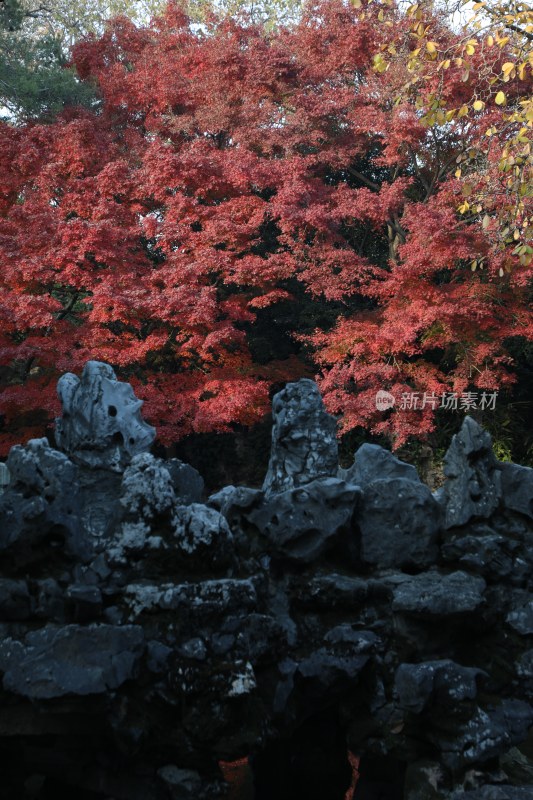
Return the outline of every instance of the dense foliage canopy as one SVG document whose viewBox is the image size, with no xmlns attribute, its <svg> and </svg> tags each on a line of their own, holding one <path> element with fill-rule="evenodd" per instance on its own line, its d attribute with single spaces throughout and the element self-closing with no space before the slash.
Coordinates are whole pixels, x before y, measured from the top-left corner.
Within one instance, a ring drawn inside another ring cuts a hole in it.
<svg viewBox="0 0 533 800">
<path fill-rule="evenodd" d="M 510 187 L 504 152 L 509 141 L 529 133 L 528 120 L 511 117 L 531 77 L 530 65 L 506 85 L 505 104 L 499 103 L 507 46 L 487 47 L 483 32 L 472 33 L 476 46 L 466 44 L 431 10 L 422 11 L 416 24 L 391 3 L 358 1 L 349 5 L 334 0 L 307 7 L 297 26 L 268 31 L 258 26 L 212 20 L 200 32 L 174 4 L 144 29 L 118 17 L 101 37 L 91 36 L 76 44 L 72 55 L 80 78 L 96 85 L 102 102 L 97 110 L 68 108 L 52 123 L 1 127 L 0 247 L 2 251 L 0 360 L 7 385 L 3 397 L 5 447 L 25 433 L 39 432 L 57 409 L 54 386 L 59 372 L 79 370 L 89 357 L 110 361 L 147 401 L 144 412 L 167 444 L 193 431 L 226 430 L 234 423 L 252 424 L 266 411 L 271 384 L 319 371 L 328 408 L 341 415 L 343 432 L 359 426 L 389 435 L 394 445 L 432 429 L 435 407 L 377 410 L 375 392 L 439 394 L 445 391 L 493 390 L 513 383 L 512 342 L 533 340 L 531 310 L 531 201 L 526 192 Z M 471 200 L 489 185 L 494 198 L 516 195 L 516 207 L 503 236 L 498 202 Z M 465 45 L 465 57 L 443 66 L 431 54 Z"/>
</svg>

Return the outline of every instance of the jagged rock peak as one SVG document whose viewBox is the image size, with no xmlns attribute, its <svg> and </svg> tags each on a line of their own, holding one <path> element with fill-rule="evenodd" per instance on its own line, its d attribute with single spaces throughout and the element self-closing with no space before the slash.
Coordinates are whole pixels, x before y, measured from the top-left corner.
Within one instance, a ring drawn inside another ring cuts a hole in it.
<svg viewBox="0 0 533 800">
<path fill-rule="evenodd" d="M 307 379 L 302 379 L 297 382 L 289 384 L 273 398 L 272 410 L 274 422 L 272 432 L 272 445 L 269 465 L 262 489 L 268 494 L 278 493 L 301 486 L 321 477 L 335 477 L 338 470 L 338 449 L 336 435 L 336 422 L 334 417 L 326 412 L 318 387 L 314 381 Z"/>
<path fill-rule="evenodd" d="M 447 528 L 464 525 L 474 518 L 489 518 L 498 506 L 501 498 L 501 468 L 493 452 L 490 434 L 486 431 L 472 418 L 467 416 L 463 421 L 460 431 L 452 437 L 452 441 L 444 459 L 444 473 L 447 479 L 444 489 L 443 496 Z"/>
<path fill-rule="evenodd" d="M 87 361 L 80 379 L 72 373 L 66 373 L 59 379 L 57 389 L 62 405 L 62 417 L 56 420 L 55 438 L 58 447 L 69 455 L 74 462 L 93 468 L 102 468 L 120 472 L 130 463 L 134 455 L 148 451 L 155 438 L 155 429 L 143 421 L 140 411 L 144 402 L 136 397 L 130 384 L 118 381 L 115 373 L 111 366 L 103 362 Z"/>
</svg>

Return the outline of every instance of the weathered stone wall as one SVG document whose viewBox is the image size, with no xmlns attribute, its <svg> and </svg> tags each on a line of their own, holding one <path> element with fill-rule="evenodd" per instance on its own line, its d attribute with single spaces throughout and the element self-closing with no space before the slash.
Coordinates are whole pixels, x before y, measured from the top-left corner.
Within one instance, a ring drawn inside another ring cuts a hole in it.
<svg viewBox="0 0 533 800">
<path fill-rule="evenodd" d="M 446 485 L 433 494 L 412 468 L 378 446 L 362 445 L 348 470 L 338 470 L 335 428 L 312 381 L 290 384 L 274 398 L 272 456 L 262 490 L 230 486 L 206 499 L 200 474 L 178 460 L 161 461 L 148 452 L 155 433 L 140 418 L 140 403 L 107 365 L 89 361 L 80 380 L 65 375 L 58 386 L 64 414 L 57 424 L 57 450 L 43 438 L 12 449 L 7 461 L 11 481 L 0 500 L 0 750 L 4 798 L 115 798 L 119 800 L 198 800 L 225 795 L 218 762 L 251 754 L 260 798 L 342 799 L 350 781 L 346 750 L 361 757 L 361 779 L 354 797 L 403 797 L 409 800 L 514 800 L 533 798 L 533 773 L 528 732 L 533 722 L 533 469 L 496 461 L 488 434 L 467 416 L 446 457 Z"/>
</svg>

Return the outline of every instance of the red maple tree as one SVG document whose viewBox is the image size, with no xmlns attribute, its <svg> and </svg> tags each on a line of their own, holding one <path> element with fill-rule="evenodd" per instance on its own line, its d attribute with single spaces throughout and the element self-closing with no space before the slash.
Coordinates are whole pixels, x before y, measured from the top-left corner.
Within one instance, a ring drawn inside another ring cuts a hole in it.
<svg viewBox="0 0 533 800">
<path fill-rule="evenodd" d="M 212 21 L 199 33 L 175 4 L 144 29 L 118 17 L 102 36 L 77 43 L 72 56 L 82 79 L 96 82 L 101 100 L 96 110 L 67 109 L 53 124 L 0 125 L 0 247 L 2 252 L 0 362 L 5 384 L 2 400 L 4 450 L 24 436 L 38 434 L 58 410 L 54 387 L 59 373 L 80 370 L 88 358 L 109 361 L 146 401 L 145 414 L 166 444 L 192 432 L 230 429 L 233 423 L 252 424 L 266 412 L 270 385 L 318 371 L 328 408 L 342 416 L 342 431 L 361 425 L 390 435 L 395 445 L 432 428 L 434 410 L 378 412 L 375 390 L 437 392 L 474 386 L 490 389 L 513 382 L 511 359 L 504 344 L 509 337 L 533 338 L 530 310 L 531 264 L 491 238 L 490 212 L 459 213 L 464 183 L 454 176 L 457 158 L 476 145 L 500 108 L 489 103 L 477 117 L 423 124 L 424 103 L 433 103 L 442 74 L 428 61 L 424 93 L 409 98 L 411 40 L 406 20 L 394 6 L 362 0 L 358 8 L 332 0 L 308 7 L 299 26 L 270 32 L 232 20 Z M 275 336 L 278 307 L 294 318 L 292 355 L 257 357 L 253 338 L 262 320 Z M 452 67 L 446 74 L 445 95 L 459 106 L 478 96 L 475 68 L 466 79 Z M 391 45 L 384 15 L 399 31 L 405 26 L 405 42 L 384 70 L 375 55 Z M 433 34 L 452 42 L 454 34 L 433 17 Z M 501 180 L 489 158 L 482 164 L 483 179 Z M 312 309 L 303 325 L 303 307 Z"/>
</svg>

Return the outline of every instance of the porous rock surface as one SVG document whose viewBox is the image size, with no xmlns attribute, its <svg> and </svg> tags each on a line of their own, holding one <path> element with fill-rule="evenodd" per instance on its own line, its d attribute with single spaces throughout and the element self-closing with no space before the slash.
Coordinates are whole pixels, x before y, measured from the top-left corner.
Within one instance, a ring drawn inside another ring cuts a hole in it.
<svg viewBox="0 0 533 800">
<path fill-rule="evenodd" d="M 80 379 L 72 373 L 66 373 L 59 380 L 57 389 L 62 405 L 62 417 L 56 420 L 56 441 L 59 447 L 70 456 L 73 461 L 91 467 L 102 467 L 120 472 L 135 454 L 143 452 L 149 448 L 155 437 L 155 429 L 145 423 L 140 414 L 143 401 L 136 398 L 130 385 L 118 381 L 112 367 L 104 362 L 89 361 L 85 366 Z"/>
<path fill-rule="evenodd" d="M 8 800 L 66 797 L 125 800 L 200 800 L 228 794 L 219 764 L 249 756 L 256 778 L 256 798 L 341 800 L 350 786 L 347 751 L 361 758 L 361 777 L 353 797 L 416 800 L 531 800 L 533 796 L 532 728 L 533 722 L 533 470 L 495 460 L 487 433 L 468 417 L 449 447 L 444 490 L 432 494 L 412 468 L 377 446 L 362 445 L 349 470 L 338 470 L 334 420 L 325 412 L 317 387 L 307 379 L 287 386 L 275 399 L 271 463 L 262 489 L 231 486 L 206 499 L 198 472 L 175 459 L 166 462 L 149 454 L 154 432 L 142 421 L 132 388 L 118 382 L 109 366 L 89 361 L 81 380 L 67 375 L 58 384 L 63 407 L 54 448 L 43 438 L 12 449 L 7 462 L 11 482 L 0 498 L 0 748 L 3 796 Z"/>
</svg>

